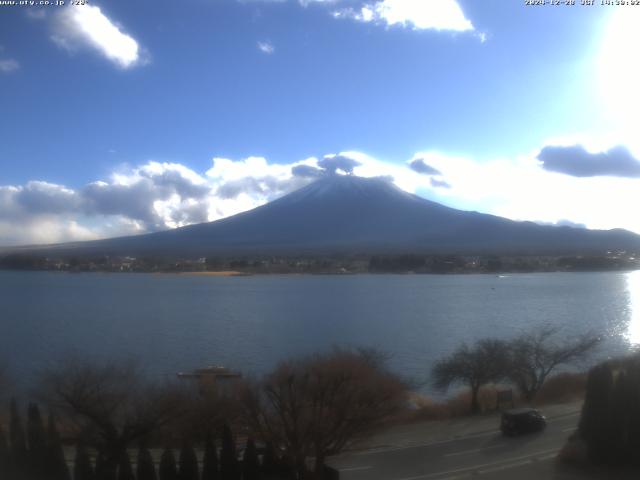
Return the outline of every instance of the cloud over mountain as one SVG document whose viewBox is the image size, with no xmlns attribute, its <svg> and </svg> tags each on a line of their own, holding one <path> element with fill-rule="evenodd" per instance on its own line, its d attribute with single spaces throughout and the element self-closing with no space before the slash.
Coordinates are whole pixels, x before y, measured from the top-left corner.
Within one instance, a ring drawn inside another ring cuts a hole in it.
<svg viewBox="0 0 640 480">
<path fill-rule="evenodd" d="M 421 158 L 417 158 L 409 162 L 409 167 L 416 172 L 421 174 L 428 175 L 441 175 L 440 171 L 425 163 L 425 161 Z"/>
<path fill-rule="evenodd" d="M 616 146 L 608 150 L 595 153 L 588 152 L 581 144 L 573 146 L 545 146 L 540 152 L 537 158 L 541 161 L 544 169 L 577 177 L 609 176 L 635 178 L 640 177 L 640 161 L 634 157 L 625 146 Z"/>
<path fill-rule="evenodd" d="M 440 180 L 436 178 L 430 178 L 430 184 L 432 187 L 439 188 L 451 188 L 451 185 L 447 182 L 443 180 Z"/>
<path fill-rule="evenodd" d="M 30 181 L 20 185 L 0 185 L 0 245 L 82 240 L 156 231 L 220 219 L 260 206 L 317 180 L 334 175 L 351 174 L 364 177 L 384 177 L 404 190 L 462 209 L 476 210 L 479 204 L 487 206 L 483 211 L 515 220 L 531 220 L 553 223 L 566 219 L 593 228 L 626 228 L 640 232 L 640 220 L 627 214 L 629 206 L 640 202 L 640 190 L 636 179 L 605 176 L 582 178 L 559 174 L 541 164 L 537 153 L 513 159 L 498 159 L 479 162 L 471 158 L 451 156 L 431 151 L 417 152 L 408 163 L 392 163 L 355 151 L 345 151 L 319 157 L 312 157 L 290 163 L 276 163 L 257 156 L 240 159 L 213 158 L 209 169 L 198 172 L 180 163 L 150 161 L 140 165 L 116 170 L 110 176 L 75 187 L 39 180 Z M 632 178 L 636 173 L 628 164 L 615 170 Z M 598 160 L 609 162 L 619 148 L 606 150 L 607 158 L 594 154 Z M 541 150 L 548 155 L 550 146 Z M 602 168 L 588 170 L 602 173 Z"/>
<path fill-rule="evenodd" d="M 318 166 L 325 170 L 328 174 L 335 174 L 339 170 L 346 174 L 352 174 L 355 167 L 362 165 L 362 163 L 348 156 L 336 154 L 338 155 L 328 155 L 318 162 Z"/>
<path fill-rule="evenodd" d="M 109 179 L 94 181 L 75 189 L 63 185 L 42 181 L 30 181 L 23 185 L 0 185 L 0 245 L 22 243 L 82 240 L 111 236 L 155 231 L 214 220 L 253 208 L 309 183 L 313 179 L 292 175 L 291 168 L 300 167 L 318 168 L 302 164 L 284 166 L 267 163 L 264 158 L 250 157 L 239 161 L 219 158 L 213 159 L 213 166 L 202 175 L 178 163 L 149 162 L 144 165 L 113 173 Z"/>
<path fill-rule="evenodd" d="M 324 170 L 310 165 L 306 165 L 297 165 L 291 168 L 291 172 L 293 176 L 305 178 L 319 178 L 325 175 L 326 173 Z"/>
</svg>

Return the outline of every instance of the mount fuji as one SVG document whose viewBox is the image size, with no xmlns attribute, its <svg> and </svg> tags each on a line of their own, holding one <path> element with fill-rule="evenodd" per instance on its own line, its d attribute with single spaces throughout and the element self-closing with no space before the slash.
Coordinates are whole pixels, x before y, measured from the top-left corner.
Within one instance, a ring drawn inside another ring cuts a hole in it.
<svg viewBox="0 0 640 480">
<path fill-rule="evenodd" d="M 546 226 L 527 221 L 521 222 L 482 213 L 453 209 L 404 191 L 386 179 L 332 174 L 324 177 L 300 189 L 262 206 L 224 219 L 149 234 L 92 241 L 22 248 L 26 250 L 62 255 L 127 255 L 132 256 L 155 255 L 198 257 L 209 255 L 317 254 L 336 253 L 457 253 L 548 254 L 603 253 L 609 250 L 640 250 L 640 236 L 625 230 L 591 230 L 561 226 Z"/>
</svg>

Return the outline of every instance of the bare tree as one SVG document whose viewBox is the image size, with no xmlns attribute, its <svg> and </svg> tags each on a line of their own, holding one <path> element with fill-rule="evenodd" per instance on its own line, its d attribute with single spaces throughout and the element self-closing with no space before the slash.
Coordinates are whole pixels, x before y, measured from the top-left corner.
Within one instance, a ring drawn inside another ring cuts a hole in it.
<svg viewBox="0 0 640 480">
<path fill-rule="evenodd" d="M 8 393 L 10 389 L 12 383 L 6 363 L 0 360 L 0 401 L 4 402 L 9 396 Z"/>
<path fill-rule="evenodd" d="M 471 413 L 478 413 L 480 409 L 478 398 L 480 387 L 488 383 L 498 381 L 506 376 L 506 368 L 509 357 L 509 348 L 505 341 L 490 338 L 477 341 L 472 347 L 464 344 L 447 357 L 437 362 L 431 371 L 434 385 L 437 389 L 446 390 L 453 384 L 461 383 L 468 386 L 471 391 Z"/>
<path fill-rule="evenodd" d="M 517 337 L 509 342 L 510 359 L 508 376 L 523 396 L 529 402 L 533 401 L 549 375 L 559 366 L 581 361 L 591 353 L 600 341 L 598 336 L 591 334 L 586 334 L 573 338 L 558 339 L 559 328 L 552 326 L 545 326 Z"/>
<path fill-rule="evenodd" d="M 69 358 L 42 374 L 41 396 L 56 411 L 66 416 L 67 420 L 77 428 L 77 434 L 83 441 L 96 447 L 104 456 L 106 470 L 110 478 L 114 476 L 118 461 L 131 443 L 150 434 L 180 415 L 184 408 L 183 398 L 178 390 L 165 385 L 153 385 L 143 381 L 134 365 L 129 363 L 98 364 Z"/>
<path fill-rule="evenodd" d="M 377 356 L 370 351 L 362 352 L 337 349 L 330 353 L 282 363 L 261 383 L 248 384 L 242 397 L 248 422 L 255 432 L 268 442 L 283 448 L 299 479 L 304 478 L 306 459 L 315 457 L 315 472 L 322 471 L 327 456 L 339 453 L 348 445 L 375 427 L 403 406 L 406 398 L 406 385 L 397 377 L 382 367 Z"/>
<path fill-rule="evenodd" d="M 185 385 L 183 394 L 189 406 L 188 411 L 174 422 L 169 425 L 166 430 L 170 430 L 172 434 L 178 435 L 180 440 L 190 438 L 197 442 L 204 442 L 208 436 L 220 430 L 226 422 L 234 423 L 240 415 L 240 406 L 237 400 L 238 394 L 235 388 L 221 390 L 216 388 L 189 388 L 195 385 Z"/>
</svg>

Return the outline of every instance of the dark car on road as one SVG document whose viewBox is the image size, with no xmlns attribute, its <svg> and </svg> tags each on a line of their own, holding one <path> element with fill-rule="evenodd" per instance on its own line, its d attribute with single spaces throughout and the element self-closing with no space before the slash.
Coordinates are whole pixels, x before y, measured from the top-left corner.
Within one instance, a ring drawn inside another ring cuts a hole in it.
<svg viewBox="0 0 640 480">
<path fill-rule="evenodd" d="M 546 426 L 546 419 L 539 411 L 533 408 L 516 408 L 504 411 L 502 415 L 500 428 L 503 434 L 510 436 L 527 433 L 542 431 Z"/>
</svg>

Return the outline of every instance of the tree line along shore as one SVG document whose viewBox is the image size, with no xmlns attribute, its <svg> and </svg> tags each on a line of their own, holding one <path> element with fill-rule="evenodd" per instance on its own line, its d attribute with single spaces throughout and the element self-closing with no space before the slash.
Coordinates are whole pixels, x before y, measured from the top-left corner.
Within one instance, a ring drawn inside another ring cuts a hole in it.
<svg viewBox="0 0 640 480">
<path fill-rule="evenodd" d="M 607 271 L 634 270 L 640 268 L 640 256 L 635 253 L 619 251 L 602 254 L 549 255 L 494 255 L 423 254 L 339 255 L 221 256 L 186 258 L 151 256 L 111 256 L 101 255 L 80 257 L 69 255 L 61 257 L 21 253 L 0 254 L 0 269 L 15 270 L 38 270 L 84 272 L 153 272 L 172 273 L 193 272 L 217 275 L 286 274 L 424 273 L 439 274 L 464 273 L 514 273 L 576 271 Z"/>
</svg>

